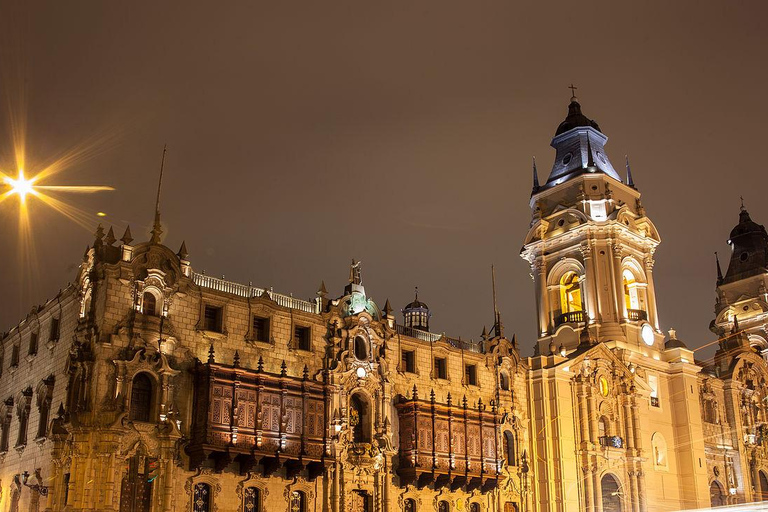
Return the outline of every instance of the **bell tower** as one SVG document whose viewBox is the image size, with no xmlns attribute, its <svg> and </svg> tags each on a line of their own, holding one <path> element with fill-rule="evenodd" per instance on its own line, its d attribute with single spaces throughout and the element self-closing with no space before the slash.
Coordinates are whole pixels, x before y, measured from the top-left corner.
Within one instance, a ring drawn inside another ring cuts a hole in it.
<svg viewBox="0 0 768 512">
<path fill-rule="evenodd" d="M 664 337 L 659 328 L 653 280 L 653 255 L 660 241 L 656 228 L 647 216 L 632 177 L 627 159 L 625 181 L 616 172 L 604 149 L 608 139 L 597 123 L 583 115 L 579 100 L 573 95 L 569 104 L 567 117 L 558 127 L 551 144 L 555 151 L 555 158 L 548 179 L 540 186 L 535 160 L 533 170 L 534 185 L 531 196 L 532 221 L 520 255 L 530 263 L 535 289 L 538 317 L 538 354 L 569 353 L 580 346 L 603 342 L 645 353 L 664 350 Z"/>
</svg>

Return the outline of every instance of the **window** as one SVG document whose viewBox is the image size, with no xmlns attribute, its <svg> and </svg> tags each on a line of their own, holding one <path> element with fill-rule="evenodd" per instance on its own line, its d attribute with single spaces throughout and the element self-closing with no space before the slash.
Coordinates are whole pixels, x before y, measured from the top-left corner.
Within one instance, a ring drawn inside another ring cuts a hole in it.
<svg viewBox="0 0 768 512">
<path fill-rule="evenodd" d="M 412 498 L 408 498 L 404 500 L 404 512 L 416 512 L 416 503 L 414 499 Z"/>
<path fill-rule="evenodd" d="M 38 428 L 37 432 L 36 439 L 41 439 L 47 437 L 47 431 L 54 386 L 55 381 L 52 375 L 45 380 L 44 380 L 38 388 L 38 392 L 37 403 L 39 414 Z"/>
<path fill-rule="evenodd" d="M 410 373 L 415 373 L 415 351 L 411 350 L 402 350 L 402 362 L 401 366 L 404 371 Z"/>
<path fill-rule="evenodd" d="M 509 377 L 507 373 L 503 371 L 500 374 L 500 385 L 501 389 L 505 391 L 509 391 L 510 390 L 510 386 Z"/>
<path fill-rule="evenodd" d="M 598 432 L 599 438 L 604 438 L 609 435 L 608 434 L 608 420 L 605 416 L 601 416 L 598 421 Z"/>
<path fill-rule="evenodd" d="M 357 359 L 362 361 L 367 360 L 367 340 L 362 336 L 356 336 L 354 342 L 354 352 Z"/>
<path fill-rule="evenodd" d="M 22 397 L 17 407 L 17 414 L 19 422 L 19 428 L 16 447 L 24 447 L 27 443 L 27 434 L 31 403 L 32 390 L 30 386 L 29 388 L 22 392 Z"/>
<path fill-rule="evenodd" d="M 658 378 L 656 375 L 652 375 L 648 374 L 648 384 L 651 389 L 650 398 L 650 405 L 654 407 L 660 407 L 658 388 L 659 387 L 658 382 Z"/>
<path fill-rule="evenodd" d="M 477 385 L 477 372 L 476 365 L 472 365 L 468 364 L 469 365 L 465 365 L 465 385 Z"/>
<path fill-rule="evenodd" d="M 55 341 L 59 339 L 60 322 L 58 318 L 52 318 L 51 322 L 50 333 L 50 338 L 49 336 L 50 341 Z"/>
<path fill-rule="evenodd" d="M 289 512 L 306 512 L 306 496 L 304 492 L 300 491 L 292 491 L 290 499 L 290 507 Z"/>
<path fill-rule="evenodd" d="M 472 502 L 470 505 L 469 512 L 480 512 L 480 505 L 476 502 Z"/>
<path fill-rule="evenodd" d="M 197 483 L 194 488 L 193 501 L 192 508 L 193 512 L 211 512 L 211 486 L 205 483 Z"/>
<path fill-rule="evenodd" d="M 296 326 L 294 330 L 294 335 L 296 346 L 298 349 L 307 351 L 311 350 L 310 335 L 310 327 Z"/>
<path fill-rule="evenodd" d="M 270 323 L 269 318 L 256 316 L 253 316 L 252 333 L 253 339 L 259 341 L 266 342 L 270 342 L 269 333 L 270 329 Z"/>
<path fill-rule="evenodd" d="M 68 503 L 69 489 L 70 477 L 70 473 L 65 473 L 63 477 L 63 496 L 62 505 L 67 505 Z"/>
<path fill-rule="evenodd" d="M 447 363 L 445 358 L 434 358 L 434 378 L 439 379 L 447 379 Z"/>
<path fill-rule="evenodd" d="M 130 419 L 145 422 L 150 422 L 152 404 L 153 386 L 151 378 L 145 373 L 139 373 L 134 377 L 131 391 L 130 414 Z"/>
<path fill-rule="evenodd" d="M 0 452 L 3 453 L 7 452 L 9 448 L 10 426 L 12 418 L 12 413 L 14 402 L 13 398 L 11 397 L 4 402 L 4 406 L 0 415 Z"/>
<path fill-rule="evenodd" d="M 656 431 L 652 436 L 652 448 L 653 464 L 656 469 L 668 469 L 667 454 L 667 444 L 662 434 Z"/>
<path fill-rule="evenodd" d="M 638 293 L 637 283 L 633 274 L 630 270 L 626 269 L 622 273 L 623 278 L 623 282 L 625 299 L 625 303 L 627 310 L 639 310 L 640 308 Z"/>
<path fill-rule="evenodd" d="M 571 271 L 564 274 L 560 280 L 560 292 L 561 312 L 564 313 L 583 311 L 581 293 L 580 280 L 578 274 L 575 272 Z"/>
<path fill-rule="evenodd" d="M 204 311 L 204 329 L 208 331 L 217 332 L 221 332 L 222 328 L 222 308 L 216 306 L 206 305 Z"/>
<path fill-rule="evenodd" d="M 261 512 L 261 494 L 259 489 L 255 487 L 249 487 L 244 490 L 243 499 L 243 512 Z"/>
<path fill-rule="evenodd" d="M 30 338 L 28 350 L 28 355 L 35 355 L 37 354 L 38 344 L 38 334 L 36 333 L 31 333 Z"/>
<path fill-rule="evenodd" d="M 14 344 L 12 348 L 12 353 L 11 358 L 10 367 L 17 367 L 19 363 L 20 353 L 20 348 L 18 344 Z"/>
<path fill-rule="evenodd" d="M 369 406 L 366 400 L 358 393 L 351 396 L 350 405 L 350 416 L 349 423 L 353 430 L 353 443 L 369 443 L 371 440 L 371 427 Z"/>
<path fill-rule="evenodd" d="M 438 503 L 438 512 L 449 512 L 450 509 L 448 501 L 443 500 Z"/>
<path fill-rule="evenodd" d="M 516 448 L 515 438 L 514 434 L 510 431 L 505 431 L 503 440 L 504 444 L 504 448 L 506 457 L 506 462 L 508 466 L 516 466 L 516 458 L 515 454 Z"/>
<path fill-rule="evenodd" d="M 156 298 L 153 293 L 146 291 L 148 292 L 144 292 L 142 300 L 142 310 L 143 314 L 147 315 L 156 316 L 157 314 L 156 305 Z"/>
</svg>

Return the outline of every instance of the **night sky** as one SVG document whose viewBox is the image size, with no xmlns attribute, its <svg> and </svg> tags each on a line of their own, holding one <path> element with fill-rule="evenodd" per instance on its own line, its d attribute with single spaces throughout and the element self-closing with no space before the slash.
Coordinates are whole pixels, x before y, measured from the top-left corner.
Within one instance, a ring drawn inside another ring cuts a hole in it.
<svg viewBox="0 0 768 512">
<path fill-rule="evenodd" d="M 148 240 L 162 147 L 169 146 L 161 209 L 166 243 L 175 250 L 185 239 L 195 270 L 311 298 L 323 278 L 332 296 L 341 295 L 352 257 L 362 261 L 364 286 L 380 307 L 388 297 L 397 310 L 412 299 L 415 285 L 432 311 L 432 331 L 470 338 L 492 323 L 490 264 L 496 264 L 499 304 L 508 335 L 516 332 L 524 355 L 530 355 L 535 337 L 534 287 L 519 251 L 530 221 L 531 157 L 536 156 L 543 181 L 555 155 L 548 143 L 566 114 L 572 81 L 586 115 L 596 120 L 609 138 L 607 154 L 622 175 L 626 153 L 648 214 L 663 236 L 654 273 L 662 329 L 675 328 L 691 348 L 711 341 L 715 281 L 714 250 L 728 257 L 727 236 L 737 220 L 741 195 L 754 220 L 768 224 L 765 129 L 768 116 L 768 2 L 634 2 L 631 7 L 617 2 L 303 2 L 0 2 L 0 7 L 1 169 L 15 175 L 10 115 L 19 112 L 26 118 L 27 175 L 71 148 L 90 144 L 91 150 L 50 182 L 111 185 L 116 191 L 67 198 L 92 216 L 88 230 L 30 199 L 35 257 L 27 259 L 33 275 L 19 262 L 18 203 L 13 199 L 0 204 L 0 331 L 12 327 L 31 309 L 71 282 L 97 222 L 114 225 L 118 239 L 128 223 L 137 241 Z"/>
</svg>

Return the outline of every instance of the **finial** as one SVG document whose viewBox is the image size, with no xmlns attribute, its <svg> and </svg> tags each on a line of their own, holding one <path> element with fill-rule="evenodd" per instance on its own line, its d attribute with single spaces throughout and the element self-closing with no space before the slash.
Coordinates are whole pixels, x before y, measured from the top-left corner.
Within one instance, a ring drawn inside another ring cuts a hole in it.
<svg viewBox="0 0 768 512">
<path fill-rule="evenodd" d="M 430 400 L 435 403 L 436 397 L 434 390 L 435 389 L 431 389 L 430 396 Z"/>
<path fill-rule="evenodd" d="M 415 286 L 415 301 L 418 301 L 418 286 Z"/>
<path fill-rule="evenodd" d="M 481 335 L 481 339 L 485 340 L 486 338 L 487 340 L 488 335 L 487 331 L 486 326 L 483 326 L 483 329 Z"/>
<path fill-rule="evenodd" d="M 263 358 L 264 357 L 260 356 L 257 365 L 257 370 L 258 372 L 262 372 L 264 367 L 264 363 Z"/>
<path fill-rule="evenodd" d="M 417 400 L 418 398 L 418 393 L 416 384 L 415 383 L 413 387 L 412 394 L 413 400 Z"/>
<path fill-rule="evenodd" d="M 104 232 L 101 223 L 99 223 L 96 230 L 94 234 L 95 238 L 94 247 L 103 245 L 102 244 L 102 240 L 104 236 Z"/>
<path fill-rule="evenodd" d="M 743 196 L 740 196 L 741 203 L 740 210 L 742 212 L 746 211 L 745 205 L 744 204 L 744 200 Z"/>
<path fill-rule="evenodd" d="M 738 333 L 740 329 L 739 327 L 737 315 L 734 315 L 733 320 L 734 323 L 732 331 L 734 333 Z"/>
<path fill-rule="evenodd" d="M 305 364 L 303 371 L 303 378 L 304 380 L 308 380 L 309 376 L 309 373 L 308 366 Z"/>
<path fill-rule="evenodd" d="M 533 170 L 532 168 L 533 176 L 533 181 L 532 194 L 535 194 L 540 188 L 537 169 L 536 160 L 535 155 L 533 158 Z"/>
<path fill-rule="evenodd" d="M 578 99 L 575 94 L 577 87 L 572 84 L 567 88 L 571 89 L 572 96 L 571 98 L 571 102 L 578 102 Z"/>
<path fill-rule="evenodd" d="M 595 165 L 591 148 L 591 143 L 590 141 L 589 134 L 587 134 L 587 144 L 588 156 L 587 167 L 590 168 L 595 167 Z"/>
<path fill-rule="evenodd" d="M 632 176 L 629 162 L 628 157 L 628 155 L 625 155 L 626 167 L 626 184 L 631 187 L 635 188 L 634 182 Z"/>
<path fill-rule="evenodd" d="M 165 159 L 167 151 L 167 145 L 164 145 L 161 163 L 161 166 L 159 179 L 156 200 L 156 206 L 153 227 L 151 233 L 151 244 L 159 244 L 161 241 L 162 230 L 160 222 L 160 202 L 162 181 Z"/>
<path fill-rule="evenodd" d="M 450 392 L 448 392 L 447 397 L 447 406 L 450 407 L 452 406 L 452 397 Z"/>
<path fill-rule="evenodd" d="M 130 245 L 130 244 L 133 240 L 132 235 L 130 230 L 130 226 L 127 226 L 125 231 L 121 239 L 124 245 Z"/>
<path fill-rule="evenodd" d="M 236 349 L 233 360 L 233 367 L 239 367 L 240 365 L 240 358 L 239 353 Z"/>
<path fill-rule="evenodd" d="M 722 283 L 723 279 L 723 275 L 722 273 L 717 250 L 715 252 L 717 272 L 717 283 L 718 285 Z"/>
<path fill-rule="evenodd" d="M 281 377 L 285 377 L 287 374 L 287 366 L 285 360 L 283 360 L 281 366 Z"/>
<path fill-rule="evenodd" d="M 60 419 L 64 417 L 66 413 L 62 402 L 61 401 L 58 409 L 57 412 L 57 418 Z"/>
<path fill-rule="evenodd" d="M 466 395 L 464 395 L 462 401 L 462 405 L 464 409 L 466 409 L 468 405 L 468 403 Z"/>
<path fill-rule="evenodd" d="M 104 240 L 107 245 L 112 246 L 116 240 L 112 226 L 110 226 L 109 230 Z"/>
<path fill-rule="evenodd" d="M 186 246 L 185 241 L 183 241 L 181 246 L 177 254 L 177 255 L 181 260 L 185 260 L 188 258 L 189 254 Z"/>
<path fill-rule="evenodd" d="M 321 284 L 316 294 L 322 298 L 326 298 L 328 292 L 327 291 L 326 286 L 323 279 L 322 281 L 321 279 Z"/>
<path fill-rule="evenodd" d="M 215 352 L 213 344 L 211 344 L 209 349 L 208 362 L 209 363 L 215 363 Z"/>
</svg>

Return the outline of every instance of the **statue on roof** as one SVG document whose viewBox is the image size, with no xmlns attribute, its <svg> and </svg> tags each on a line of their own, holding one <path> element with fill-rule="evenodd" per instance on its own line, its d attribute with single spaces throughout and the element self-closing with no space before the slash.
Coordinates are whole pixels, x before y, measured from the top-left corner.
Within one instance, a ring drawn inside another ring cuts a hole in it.
<svg viewBox="0 0 768 512">
<path fill-rule="evenodd" d="M 361 261 L 356 262 L 353 258 L 350 268 L 350 273 L 349 282 L 358 285 L 362 285 L 361 266 Z"/>
</svg>

